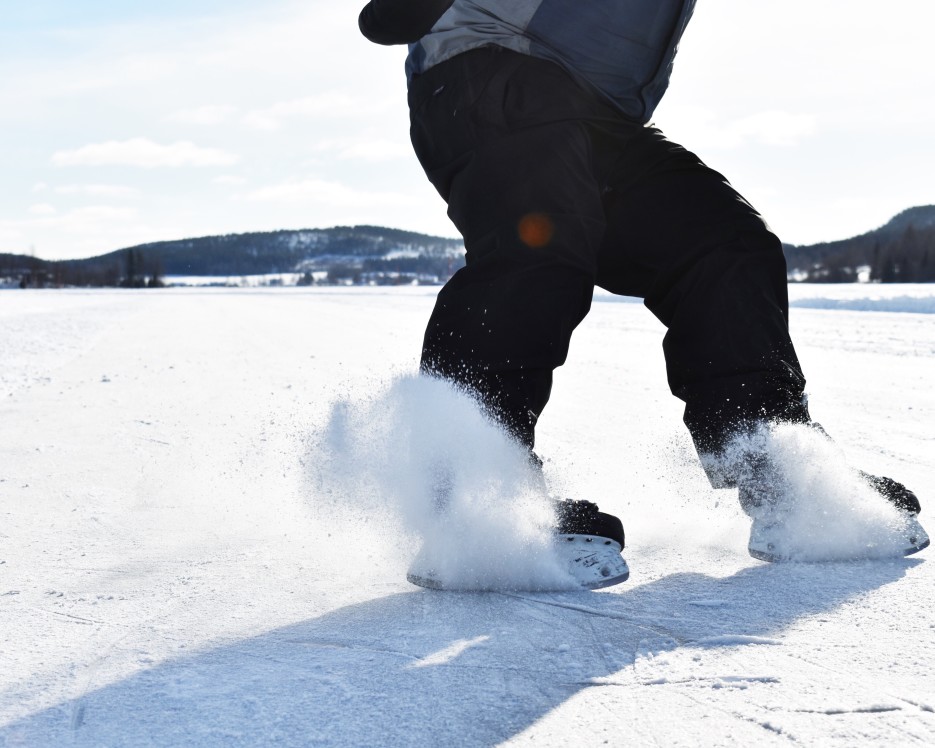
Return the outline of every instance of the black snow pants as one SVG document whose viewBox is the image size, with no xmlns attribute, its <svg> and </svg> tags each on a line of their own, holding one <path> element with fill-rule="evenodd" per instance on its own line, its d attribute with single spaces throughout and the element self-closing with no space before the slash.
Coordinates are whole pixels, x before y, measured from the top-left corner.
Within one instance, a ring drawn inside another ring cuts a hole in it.
<svg viewBox="0 0 935 748">
<path fill-rule="evenodd" d="M 491 46 L 459 55 L 416 77 L 410 85 L 411 136 L 415 151 L 431 182 L 448 204 L 448 214 L 465 239 L 466 264 L 440 292 L 423 341 L 422 371 L 453 380 L 472 390 L 514 436 L 532 449 L 536 422 L 550 396 L 553 369 L 565 361 L 572 332 L 589 311 L 594 285 L 615 293 L 640 297 L 668 329 L 663 344 L 670 390 L 686 403 L 684 418 L 700 454 L 717 454 L 733 432 L 765 419 L 805 421 L 804 380 L 789 334 L 786 268 L 780 243 L 757 212 L 720 175 L 653 127 L 631 122 L 550 62 Z"/>
</svg>

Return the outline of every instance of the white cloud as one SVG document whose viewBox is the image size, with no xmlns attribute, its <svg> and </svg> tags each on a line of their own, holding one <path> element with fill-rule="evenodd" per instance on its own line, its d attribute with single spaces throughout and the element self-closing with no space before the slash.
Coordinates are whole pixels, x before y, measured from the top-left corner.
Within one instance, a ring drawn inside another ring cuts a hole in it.
<svg viewBox="0 0 935 748">
<path fill-rule="evenodd" d="M 243 121 L 246 126 L 262 130 L 278 130 L 290 119 L 313 119 L 350 117 L 355 118 L 375 115 L 385 109 L 385 105 L 370 99 L 355 97 L 339 92 L 330 92 L 313 96 L 279 102 L 267 108 L 254 110 L 246 114 Z"/>
<path fill-rule="evenodd" d="M 247 179 L 243 177 L 235 175 L 221 175 L 214 178 L 212 182 L 219 185 L 239 186 L 247 183 Z"/>
<path fill-rule="evenodd" d="M 246 194 L 242 199 L 258 202 L 311 203 L 336 207 L 408 206 L 419 202 L 416 198 L 402 193 L 374 192 L 359 190 L 340 183 L 314 179 L 309 179 L 273 185 L 258 189 Z"/>
<path fill-rule="evenodd" d="M 100 184 L 72 184 L 70 185 L 63 185 L 56 187 L 54 191 L 58 194 L 69 195 L 84 195 L 94 197 L 117 198 L 132 198 L 137 197 L 140 193 L 138 189 L 124 185 Z"/>
<path fill-rule="evenodd" d="M 368 162 L 380 162 L 413 157 L 411 146 L 407 143 L 403 143 L 384 139 L 336 139 L 322 141 L 316 146 L 316 151 L 328 154 L 342 160 L 352 160 Z"/>
<path fill-rule="evenodd" d="M 180 110 L 172 113 L 165 118 L 168 121 L 184 124 L 203 125 L 207 126 L 220 124 L 227 121 L 237 112 L 237 108 L 232 106 L 213 106 L 209 105 L 190 109 Z"/>
<path fill-rule="evenodd" d="M 61 218 L 62 222 L 67 224 L 75 230 L 93 232 L 98 230 L 100 223 L 118 221 L 125 221 L 134 219 L 137 215 L 137 210 L 133 208 L 101 205 L 83 207 L 70 211 Z"/>
<path fill-rule="evenodd" d="M 40 204 L 35 204 L 29 207 L 29 213 L 33 215 L 40 216 L 52 215 L 57 213 L 55 207 L 47 203 L 38 203 Z"/>
<path fill-rule="evenodd" d="M 146 138 L 134 138 L 123 141 L 110 141 L 87 145 L 74 150 L 56 152 L 51 158 L 54 166 L 94 166 L 115 165 L 147 168 L 197 166 L 228 166 L 237 162 L 239 157 L 219 149 L 200 147 L 186 140 L 166 145 L 159 144 Z"/>
</svg>

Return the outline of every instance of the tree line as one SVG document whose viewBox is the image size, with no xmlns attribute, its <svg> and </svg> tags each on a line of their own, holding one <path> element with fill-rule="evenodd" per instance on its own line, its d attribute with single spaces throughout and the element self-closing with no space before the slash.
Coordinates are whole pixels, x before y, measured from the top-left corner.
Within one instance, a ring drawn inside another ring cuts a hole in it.
<svg viewBox="0 0 935 748">
<path fill-rule="evenodd" d="M 76 286 L 158 287 L 166 276 L 214 276 L 222 279 L 252 275 L 298 274 L 303 285 L 314 283 L 369 283 L 444 282 L 463 262 L 463 245 L 459 240 L 434 237 L 401 230 L 369 226 L 322 228 L 212 236 L 146 244 L 90 258 L 53 262 L 20 255 L 0 255 L 0 285 L 10 286 L 15 280 L 25 287 Z"/>
<path fill-rule="evenodd" d="M 918 225 L 910 222 L 906 226 L 885 228 L 849 240 L 803 247 L 784 247 L 791 280 L 808 282 L 844 283 L 862 280 L 884 283 L 935 283 L 935 223 Z"/>
<path fill-rule="evenodd" d="M 326 284 L 372 284 L 443 283 L 464 264 L 463 245 L 457 240 L 369 226 L 214 236 L 146 244 L 81 260 L 47 261 L 25 255 L 0 255 L 0 286 L 45 287 L 161 287 L 167 275 L 215 276 L 221 279 L 240 276 L 296 273 L 299 285 Z M 902 212 L 883 227 L 851 239 L 805 246 L 784 245 L 790 281 L 850 283 L 867 280 L 884 283 L 935 283 L 935 206 L 921 206 Z"/>
</svg>

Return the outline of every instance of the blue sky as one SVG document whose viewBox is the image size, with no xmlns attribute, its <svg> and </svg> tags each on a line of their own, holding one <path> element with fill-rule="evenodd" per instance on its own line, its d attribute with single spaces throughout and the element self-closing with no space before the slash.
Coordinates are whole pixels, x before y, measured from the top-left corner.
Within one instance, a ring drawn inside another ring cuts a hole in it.
<svg viewBox="0 0 935 748">
<path fill-rule="evenodd" d="M 444 206 L 427 183 L 409 147 L 402 50 L 370 46 L 356 31 L 358 4 L 340 0 L 269 0 L 262 4 L 240 0 L 167 0 L 156 5 L 98 0 L 35 0 L 0 7 L 0 251 L 29 252 L 48 258 L 87 256 L 147 241 L 220 233 L 370 223 L 453 236 Z M 803 243 L 846 237 L 876 227 L 906 206 L 935 203 L 935 85 L 935 58 L 929 32 L 935 25 L 935 5 L 929 0 L 830 0 L 826 1 L 701 0 L 676 62 L 673 84 L 655 119 L 659 127 L 723 173 L 764 215 L 786 242 Z"/>
</svg>

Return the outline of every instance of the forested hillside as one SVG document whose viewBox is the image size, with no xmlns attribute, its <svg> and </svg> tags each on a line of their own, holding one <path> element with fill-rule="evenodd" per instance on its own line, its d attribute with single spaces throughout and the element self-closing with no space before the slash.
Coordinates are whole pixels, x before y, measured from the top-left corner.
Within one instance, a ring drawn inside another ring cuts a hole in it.
<svg viewBox="0 0 935 748">
<path fill-rule="evenodd" d="M 899 214 L 880 228 L 850 239 L 807 246 L 784 245 L 790 279 L 811 282 L 854 282 L 860 279 L 882 282 L 935 282 L 935 205 L 911 208 Z"/>
<path fill-rule="evenodd" d="M 444 283 L 464 262 L 462 241 L 373 226 L 357 226 L 223 235 L 144 244 L 85 259 L 53 262 L 19 254 L 0 254 L 0 285 L 29 287 L 100 286 L 150 287 L 163 285 L 168 276 L 216 277 L 223 280 L 256 275 L 291 274 L 297 284 L 357 284 Z M 850 239 L 805 246 L 783 245 L 791 282 L 935 282 L 935 206 L 920 206 L 903 211 L 882 227 Z"/>
<path fill-rule="evenodd" d="M 433 237 L 417 233 L 371 226 L 330 228 L 223 235 L 144 244 L 86 259 L 50 262 L 20 255 L 0 255 L 0 278 L 26 278 L 24 285 L 84 286 L 144 286 L 161 285 L 167 276 L 213 276 L 221 278 L 285 273 L 300 274 L 302 282 L 346 283 L 443 282 L 463 264 L 463 243 L 459 240 Z"/>
</svg>

